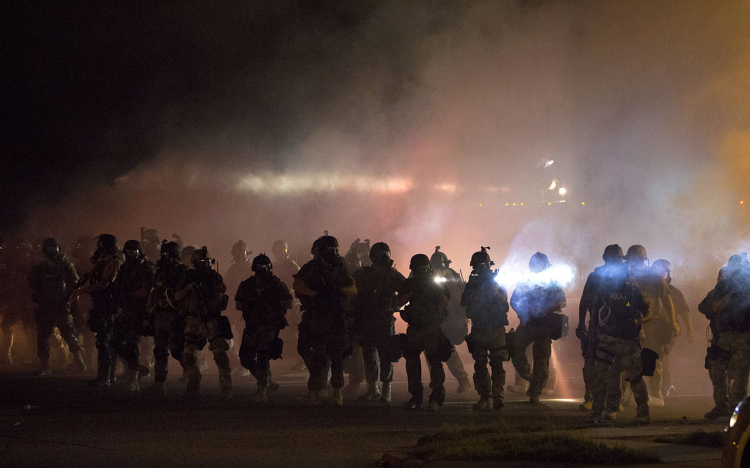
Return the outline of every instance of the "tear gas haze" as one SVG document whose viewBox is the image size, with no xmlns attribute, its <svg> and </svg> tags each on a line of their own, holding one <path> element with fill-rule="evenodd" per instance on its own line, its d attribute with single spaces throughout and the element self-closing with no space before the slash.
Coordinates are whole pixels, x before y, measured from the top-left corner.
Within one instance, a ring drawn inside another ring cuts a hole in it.
<svg viewBox="0 0 750 468">
<path fill-rule="evenodd" d="M 123 239 L 135 237 L 140 226 L 154 226 L 164 233 L 178 232 L 186 242 L 210 246 L 221 261 L 228 261 L 230 245 L 240 237 L 255 251 L 267 250 L 276 238 L 285 238 L 300 257 L 306 257 L 310 243 L 326 229 L 345 243 L 358 236 L 389 242 L 399 269 L 405 270 L 410 256 L 442 244 L 457 269 L 469 270 L 468 260 L 479 245 L 491 244 L 502 277 L 511 282 L 526 273 L 528 257 L 537 250 L 549 255 L 570 288 L 579 287 L 584 274 L 599 263 L 604 245 L 643 243 L 653 258 L 669 258 L 677 273 L 712 276 L 729 255 L 748 244 L 748 213 L 738 201 L 749 198 L 746 182 L 750 173 L 750 4 L 746 2 L 550 2 L 546 1 L 357 3 L 284 1 L 231 4 L 219 9 L 195 1 L 188 4 L 81 8 L 28 5 L 6 6 L 6 37 L 19 47 L 10 56 L 10 78 L 18 91 L 8 104 L 15 121 L 6 128 L 7 152 L 20 162 L 5 174 L 3 232 L 29 236 L 54 236 L 70 240 L 83 233 L 113 232 Z"/>
</svg>

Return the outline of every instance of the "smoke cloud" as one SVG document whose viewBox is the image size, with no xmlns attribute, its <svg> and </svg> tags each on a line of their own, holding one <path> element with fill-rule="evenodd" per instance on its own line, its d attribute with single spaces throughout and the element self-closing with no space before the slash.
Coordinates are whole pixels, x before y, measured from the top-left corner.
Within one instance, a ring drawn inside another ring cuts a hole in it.
<svg viewBox="0 0 750 468">
<path fill-rule="evenodd" d="M 82 7 L 16 6 L 6 33 L 19 49 L 12 55 L 10 110 L 16 121 L 6 128 L 8 153 L 18 162 L 3 190 L 8 203 L 2 231 L 73 239 L 78 235 L 112 231 L 124 240 L 136 236 L 141 226 L 158 228 L 164 238 L 176 230 L 190 244 L 207 245 L 226 261 L 232 243 L 243 238 L 256 253 L 268 249 L 276 238 L 285 238 L 303 261 L 313 239 L 327 230 L 346 244 L 357 237 L 390 243 L 399 269 L 405 270 L 412 253 L 430 253 L 440 244 L 458 269 L 467 270 L 470 254 L 486 244 L 498 265 L 519 275 L 535 251 L 546 252 L 553 264 L 567 264 L 581 279 L 599 260 L 606 244 L 644 244 L 653 260 L 666 257 L 679 270 L 712 276 L 729 255 L 748 244 L 748 211 L 743 205 L 750 166 L 750 6 L 745 2 L 557 2 L 535 1 L 479 2 L 372 2 L 285 1 L 228 4 L 221 8 L 205 4 Z M 552 193 L 565 186 L 565 197 Z"/>
</svg>

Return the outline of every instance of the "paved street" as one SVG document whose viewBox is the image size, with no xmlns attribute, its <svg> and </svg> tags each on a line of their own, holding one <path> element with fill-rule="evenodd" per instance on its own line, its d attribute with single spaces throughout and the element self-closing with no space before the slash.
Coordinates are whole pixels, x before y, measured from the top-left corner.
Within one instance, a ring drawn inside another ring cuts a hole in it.
<svg viewBox="0 0 750 468">
<path fill-rule="evenodd" d="M 443 413 L 407 412 L 400 407 L 407 397 L 403 366 L 397 370 L 393 405 L 362 404 L 349 397 L 343 407 L 308 408 L 304 401 L 306 373 L 276 372 L 276 379 L 283 386 L 268 405 L 256 405 L 249 396 L 254 386 L 251 378 L 235 378 L 235 397 L 230 401 L 219 401 L 216 374 L 204 375 L 204 396 L 197 401 L 183 399 L 180 394 L 184 386 L 175 380 L 168 382 L 170 397 L 157 398 L 117 391 L 96 391 L 87 387 L 85 379 L 69 377 L 40 378 L 19 372 L 0 376 L 0 453 L 2 466 L 167 466 L 312 466 L 373 467 L 386 451 L 398 451 L 414 444 L 420 436 L 438 430 L 443 424 L 486 424 L 500 417 L 496 413 L 478 414 L 470 409 L 476 397 L 473 391 L 460 395 L 455 394 L 456 381 L 447 381 L 448 399 Z M 531 405 L 518 395 L 508 394 L 508 404 L 501 417 L 513 423 L 532 421 L 563 428 L 582 428 L 584 415 L 577 410 L 578 401 L 548 398 L 539 405 Z M 654 423 L 648 430 L 649 434 L 670 426 L 669 422 L 685 425 L 685 431 L 702 421 L 701 416 L 711 405 L 707 396 L 672 396 L 667 407 L 652 409 Z M 633 415 L 633 408 L 627 408 L 618 425 L 624 425 Z M 717 422 L 716 430 L 724 426 Z"/>
</svg>

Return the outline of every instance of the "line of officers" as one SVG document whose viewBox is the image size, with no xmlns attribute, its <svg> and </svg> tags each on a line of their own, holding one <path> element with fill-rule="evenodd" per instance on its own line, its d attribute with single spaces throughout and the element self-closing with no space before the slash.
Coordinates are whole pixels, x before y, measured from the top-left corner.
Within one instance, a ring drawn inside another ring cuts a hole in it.
<svg viewBox="0 0 750 468">
<path fill-rule="evenodd" d="M 471 273 L 461 292 L 460 306 L 465 309 L 465 330 L 458 340 L 447 337 L 446 326 L 452 283 L 464 283 L 444 257 L 442 268 L 433 271 L 436 256 L 413 255 L 408 279 L 394 268 L 389 245 L 379 242 L 368 249 L 370 264 L 350 273 L 335 237 L 323 235 L 312 246 L 313 259 L 297 271 L 284 243 L 287 283 L 274 274 L 271 258 L 261 253 L 250 264 L 251 275 L 239 283 L 234 304 L 245 323 L 238 354 L 239 361 L 257 380 L 256 398 L 263 402 L 278 385 L 271 378 L 269 361 L 281 357 L 284 342 L 279 338 L 294 302 L 287 281 L 300 302 L 301 318 L 298 327 L 297 350 L 309 371 L 308 404 L 321 406 L 328 399 L 327 384 L 333 388 L 332 403 L 343 404 L 345 359 L 357 346 L 361 351 L 368 388 L 364 400 L 390 402 L 394 362 L 405 358 L 410 398 L 405 407 L 413 410 L 425 405 L 421 376 L 421 356 L 423 352 L 429 369 L 431 390 L 426 409 L 440 412 L 445 399 L 443 363 L 456 356 L 454 344 L 464 338 L 474 361 L 474 386 L 479 395 L 476 411 L 501 410 L 506 375 L 502 363 L 511 359 L 519 377 L 529 382 L 527 394 L 531 403 L 537 403 L 548 378 L 552 341 L 565 335 L 568 319 L 560 312 L 567 304 L 563 288 L 543 275 L 551 265 L 546 255 L 538 252 L 529 260 L 530 277 L 517 285 L 509 303 L 505 289 L 497 283 L 487 248 L 482 248 L 470 258 Z M 139 241 L 127 241 L 120 252 L 115 236 L 105 234 L 98 236 L 91 273 L 80 279 L 54 239 L 45 240 L 42 247 L 46 260 L 34 268 L 29 276 L 33 299 L 37 303 L 38 351 L 42 374 L 49 374 L 49 336 L 56 325 L 82 371 L 86 368 L 70 308 L 70 298 L 90 294 L 93 304 L 87 324 L 96 335 L 97 377 L 93 384 L 106 387 L 112 384 L 117 356 L 126 363 L 124 388 L 137 391 L 143 368 L 138 361 L 140 336 L 153 335 L 154 384 L 144 391 L 164 395 L 170 354 L 183 365 L 189 395 L 199 394 L 201 377 L 197 354 L 207 343 L 218 369 L 222 397 L 231 397 L 232 381 L 229 351 L 234 332 L 226 313 L 229 303 L 226 286 L 206 248 L 196 249 L 191 256 L 192 269 L 180 262 L 182 254 L 179 243 L 162 241 L 156 266 L 145 259 Z M 662 259 L 649 266 L 645 248 L 635 245 L 625 255 L 618 245 L 609 245 L 603 255 L 605 264 L 589 275 L 582 296 L 576 335 L 581 339 L 584 358 L 585 401 L 581 409 L 590 410 L 592 423 L 615 418 L 628 383 L 633 393 L 638 421 L 649 422 L 649 391 L 642 376 L 651 375 L 651 403 L 664 404 L 661 389 L 671 347 L 680 330 L 672 299 L 685 303 L 680 292 L 670 285 L 670 264 Z M 746 255 L 734 255 L 720 273 L 718 283 L 698 308 L 710 320 L 713 335 L 706 361 L 714 388 L 715 408 L 705 415 L 710 418 L 724 417 L 745 394 L 750 366 L 750 270 Z M 519 328 L 507 331 L 509 305 L 518 313 Z M 405 334 L 394 334 L 395 312 L 409 325 Z M 240 257 L 227 277 L 241 276 Z M 692 341 L 692 323 L 685 313 L 688 336 Z M 525 351 L 532 344 L 533 367 Z"/>
</svg>

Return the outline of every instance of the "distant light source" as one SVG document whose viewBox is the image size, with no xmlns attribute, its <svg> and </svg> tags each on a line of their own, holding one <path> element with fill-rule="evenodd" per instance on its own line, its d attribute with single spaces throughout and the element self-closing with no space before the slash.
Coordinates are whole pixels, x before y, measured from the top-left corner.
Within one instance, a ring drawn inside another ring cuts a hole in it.
<svg viewBox="0 0 750 468">
<path fill-rule="evenodd" d="M 741 199 L 740 204 L 744 204 L 744 200 L 742 200 Z"/>
<path fill-rule="evenodd" d="M 518 204 L 514 203 L 513 202 L 513 206 L 516 206 Z"/>
<path fill-rule="evenodd" d="M 549 203 L 547 204 L 551 206 L 552 203 L 551 202 L 547 202 Z"/>
<path fill-rule="evenodd" d="M 520 206 L 523 206 L 524 204 L 525 203 L 520 203 Z"/>
<path fill-rule="evenodd" d="M 564 196 L 567 192 L 566 188 L 562 187 L 558 190 L 559 195 Z"/>
<path fill-rule="evenodd" d="M 509 203 L 505 203 L 505 206 L 509 206 Z"/>
<path fill-rule="evenodd" d="M 548 190 L 554 190 L 557 186 L 557 181 L 555 180 L 553 180 L 548 188 Z"/>
<path fill-rule="evenodd" d="M 585 202 L 581 202 L 581 205 L 585 205 Z"/>
<path fill-rule="evenodd" d="M 450 193 L 454 193 L 458 190 L 456 189 L 458 188 L 456 184 L 448 183 L 444 183 L 436 185 L 435 185 L 434 189 L 441 191 Z"/>
<path fill-rule="evenodd" d="M 551 166 L 553 163 L 554 165 L 554 160 L 550 160 L 546 161 L 544 166 L 545 168 Z"/>
</svg>

